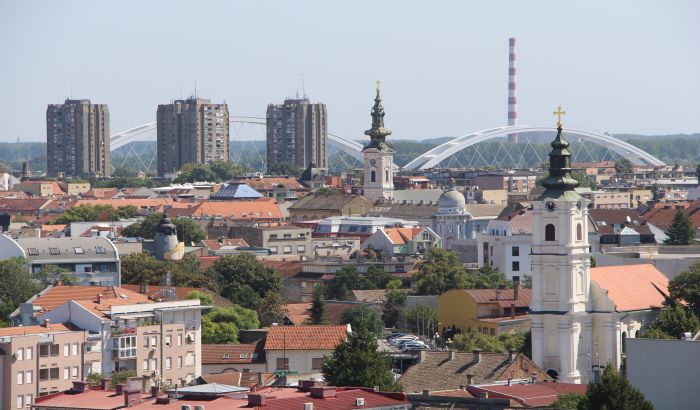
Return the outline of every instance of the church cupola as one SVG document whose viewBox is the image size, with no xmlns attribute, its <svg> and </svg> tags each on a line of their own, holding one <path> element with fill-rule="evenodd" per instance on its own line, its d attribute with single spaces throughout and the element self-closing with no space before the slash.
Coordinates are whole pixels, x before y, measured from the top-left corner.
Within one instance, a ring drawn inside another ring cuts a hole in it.
<svg viewBox="0 0 700 410">
<path fill-rule="evenodd" d="M 372 127 L 364 133 L 370 137 L 370 141 L 362 150 L 364 162 L 364 172 L 363 195 L 368 198 L 374 201 L 381 200 L 386 200 L 391 201 L 393 197 L 393 155 L 395 151 L 386 142 L 386 137 L 391 134 L 390 130 L 384 127 L 384 111 L 380 91 L 380 82 L 377 80 L 377 85 L 375 102 L 371 112 L 372 118 Z"/>
<path fill-rule="evenodd" d="M 567 114 L 558 107 L 554 114 L 558 116 L 557 127 L 557 134 L 555 138 L 551 143 L 552 150 L 549 154 L 550 163 L 549 166 L 549 175 L 542 183 L 546 190 L 539 199 L 549 198 L 554 199 L 576 199 L 580 196 L 574 190 L 579 184 L 577 180 L 572 177 L 571 159 L 572 155 L 569 149 L 569 144 L 564 138 L 562 131 L 563 126 L 561 120 L 561 115 Z"/>
<path fill-rule="evenodd" d="M 371 139 L 368 145 L 366 145 L 362 151 L 373 148 L 384 151 L 392 150 L 391 148 L 386 142 L 386 137 L 392 133 L 391 130 L 384 127 L 384 119 L 385 113 L 382 105 L 382 101 L 380 93 L 380 83 L 378 80 L 377 83 L 375 102 L 371 112 L 372 120 L 372 126 L 370 130 L 365 131 L 365 135 L 370 136 Z"/>
</svg>

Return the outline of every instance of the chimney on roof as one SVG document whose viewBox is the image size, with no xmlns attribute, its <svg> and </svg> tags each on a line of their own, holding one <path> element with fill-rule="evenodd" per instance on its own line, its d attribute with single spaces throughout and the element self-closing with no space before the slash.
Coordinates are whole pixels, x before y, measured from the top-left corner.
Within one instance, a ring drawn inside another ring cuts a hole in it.
<svg viewBox="0 0 700 410">
<path fill-rule="evenodd" d="M 101 380 L 101 387 L 103 390 L 107 390 L 109 386 L 110 382 L 111 379 L 109 378 L 103 377 Z"/>
<path fill-rule="evenodd" d="M 249 407 L 260 406 L 265 406 L 266 402 L 266 398 L 264 395 L 255 393 L 257 394 L 248 394 L 248 405 Z"/>
<path fill-rule="evenodd" d="M 473 374 L 468 374 L 466 375 L 467 379 L 467 384 L 468 386 L 473 384 Z"/>
<path fill-rule="evenodd" d="M 480 349 L 473 349 L 472 352 L 474 356 L 475 361 L 478 363 L 480 363 L 481 358 L 481 354 L 482 350 Z"/>
<path fill-rule="evenodd" d="M 320 387 L 310 387 L 310 397 L 323 399 L 327 398 L 336 397 L 336 387 L 330 386 L 324 386 Z"/>
<path fill-rule="evenodd" d="M 519 297 L 520 281 L 519 275 L 518 277 L 517 275 L 512 277 L 513 284 L 514 300 L 516 300 L 517 301 Z"/>
<path fill-rule="evenodd" d="M 117 395 L 121 395 L 123 393 L 125 385 L 124 383 L 118 383 L 120 384 L 116 384 L 115 388 L 115 392 Z"/>
<path fill-rule="evenodd" d="M 124 405 L 126 407 L 130 407 L 141 402 L 141 390 L 137 389 L 123 389 Z"/>
<path fill-rule="evenodd" d="M 508 350 L 509 354 L 509 363 L 513 363 L 514 362 L 517 355 L 517 353 L 515 349 L 510 349 Z"/>
<path fill-rule="evenodd" d="M 50 329 L 50 319 L 46 318 L 45 318 L 43 322 L 43 326 L 47 329 Z"/>
<path fill-rule="evenodd" d="M 140 286 L 139 293 L 144 294 L 148 293 L 149 289 L 149 284 L 147 283 L 141 283 Z"/>
<path fill-rule="evenodd" d="M 96 303 L 100 305 L 102 304 L 102 299 L 103 295 L 102 294 L 98 294 L 96 299 Z"/>
<path fill-rule="evenodd" d="M 90 386 L 88 382 L 84 381 L 73 381 L 72 386 L 72 391 L 77 393 L 81 393 L 90 390 Z"/>
<path fill-rule="evenodd" d="M 507 384 L 508 386 L 512 386 L 512 378 L 509 377 L 507 380 Z"/>
<path fill-rule="evenodd" d="M 448 360 L 452 361 L 453 359 L 454 361 L 455 356 L 455 352 L 452 350 L 448 350 Z"/>
</svg>

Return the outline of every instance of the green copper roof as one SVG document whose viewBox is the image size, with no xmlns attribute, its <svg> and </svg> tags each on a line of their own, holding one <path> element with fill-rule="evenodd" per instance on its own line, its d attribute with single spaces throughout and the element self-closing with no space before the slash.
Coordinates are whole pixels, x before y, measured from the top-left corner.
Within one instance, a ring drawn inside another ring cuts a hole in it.
<svg viewBox="0 0 700 410">
<path fill-rule="evenodd" d="M 540 196 L 539 200 L 548 199 L 575 200 L 581 197 L 575 190 L 579 183 L 571 175 L 571 158 L 572 154 L 569 150 L 569 144 L 564 138 L 562 134 L 562 127 L 559 123 L 557 135 L 551 144 L 552 149 L 549 155 L 550 161 L 549 174 L 542 184 L 546 189 L 544 193 Z"/>
<path fill-rule="evenodd" d="M 375 103 L 372 109 L 371 116 L 372 114 L 372 126 L 370 130 L 365 131 L 365 135 L 370 136 L 372 140 L 363 149 L 363 151 L 369 149 L 376 149 L 382 151 L 392 151 L 391 146 L 387 144 L 385 140 L 387 136 L 391 134 L 391 130 L 385 128 L 383 119 L 385 115 L 384 109 L 383 109 L 379 86 L 377 86 L 377 91 L 375 99 Z"/>
</svg>

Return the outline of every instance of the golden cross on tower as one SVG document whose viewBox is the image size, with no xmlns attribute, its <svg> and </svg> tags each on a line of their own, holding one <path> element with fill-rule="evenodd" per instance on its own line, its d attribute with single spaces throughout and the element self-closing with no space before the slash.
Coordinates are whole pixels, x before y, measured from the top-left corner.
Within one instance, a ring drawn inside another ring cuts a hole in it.
<svg viewBox="0 0 700 410">
<path fill-rule="evenodd" d="M 563 115 L 567 115 L 565 111 L 562 111 L 561 106 L 558 106 L 556 111 L 553 112 L 553 114 L 557 116 L 557 127 L 562 127 L 562 122 L 561 120 Z"/>
</svg>

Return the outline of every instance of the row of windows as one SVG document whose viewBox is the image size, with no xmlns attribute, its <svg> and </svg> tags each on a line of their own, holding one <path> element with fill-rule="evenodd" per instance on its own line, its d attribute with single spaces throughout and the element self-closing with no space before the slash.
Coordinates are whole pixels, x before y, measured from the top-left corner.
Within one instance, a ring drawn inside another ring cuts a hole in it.
<svg viewBox="0 0 700 410">
<path fill-rule="evenodd" d="M 30 408 L 30 406 L 33 402 L 33 396 L 32 394 L 29 394 L 25 395 L 18 395 L 17 397 L 16 404 L 16 408 L 19 409 L 28 408 Z"/>
<path fill-rule="evenodd" d="M 287 245 L 283 246 L 283 253 L 286 254 L 291 254 L 292 252 L 292 246 L 290 245 Z M 305 253 L 305 245 L 298 245 L 297 248 L 297 253 Z M 270 246 L 270 251 L 273 255 L 278 253 L 278 247 L 276 246 Z"/>
</svg>

